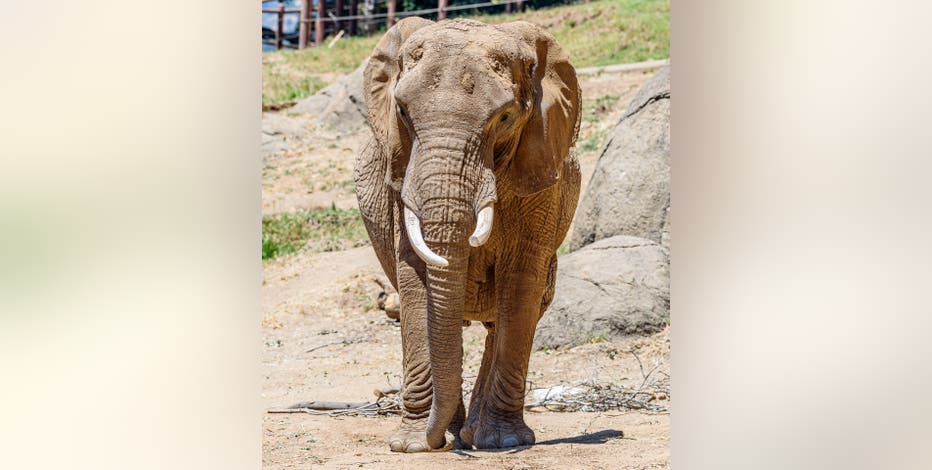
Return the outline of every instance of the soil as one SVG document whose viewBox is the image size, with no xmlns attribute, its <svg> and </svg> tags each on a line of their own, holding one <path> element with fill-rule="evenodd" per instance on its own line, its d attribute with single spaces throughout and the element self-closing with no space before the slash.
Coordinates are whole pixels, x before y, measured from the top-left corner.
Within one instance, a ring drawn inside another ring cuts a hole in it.
<svg viewBox="0 0 932 470">
<path fill-rule="evenodd" d="M 401 344 L 398 324 L 377 307 L 376 298 L 382 289 L 375 279 L 384 278 L 372 248 L 367 246 L 337 252 L 315 253 L 306 250 L 263 263 L 263 307 L 262 402 L 266 409 L 285 407 L 301 401 L 374 401 L 373 389 L 401 383 Z M 525 412 L 526 422 L 536 432 L 537 445 L 494 451 L 460 450 L 422 454 L 391 453 L 386 442 L 401 421 L 397 416 L 339 417 L 303 414 L 263 414 L 263 467 L 269 469 L 310 468 L 434 468 L 438 466 L 478 468 L 669 468 L 670 414 L 612 410 L 607 412 L 559 412 L 538 410 Z M 356 207 L 351 181 L 355 153 L 365 141 L 367 131 L 346 137 L 302 127 L 302 123 L 275 113 L 265 113 L 264 126 L 263 214 L 327 206 Z M 636 387 L 643 379 L 642 370 L 655 368 L 658 374 L 669 374 L 669 330 L 649 337 L 632 337 L 611 341 L 593 337 L 592 343 L 565 350 L 534 351 L 530 360 L 529 389 L 592 382 Z M 600 138 L 615 123 L 649 73 L 635 72 L 581 78 L 586 112 L 578 141 Z M 469 385 L 476 377 L 484 343 L 485 329 L 476 323 L 464 328 L 464 380 Z M 578 154 L 584 173 L 584 189 L 604 142 Z"/>
</svg>

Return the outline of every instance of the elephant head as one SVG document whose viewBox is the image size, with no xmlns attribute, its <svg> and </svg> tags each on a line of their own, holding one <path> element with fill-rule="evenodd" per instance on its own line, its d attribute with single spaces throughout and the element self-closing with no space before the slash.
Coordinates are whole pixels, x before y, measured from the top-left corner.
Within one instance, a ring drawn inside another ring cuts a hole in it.
<svg viewBox="0 0 932 470">
<path fill-rule="evenodd" d="M 399 22 L 384 35 L 371 56 L 364 75 L 370 126 L 387 157 L 386 182 L 402 195 L 406 232 L 413 251 L 427 264 L 428 343 L 434 391 L 427 435 L 428 443 L 435 448 L 443 444 L 443 433 L 460 403 L 462 358 L 462 322 L 468 251 L 486 242 L 492 230 L 495 204 L 502 198 L 526 197 L 551 187 L 559 180 L 564 160 L 575 140 L 580 114 L 580 92 L 574 71 L 566 55 L 550 34 L 529 23 L 517 22 L 494 26 L 467 20 L 436 22 L 414 17 Z"/>
</svg>

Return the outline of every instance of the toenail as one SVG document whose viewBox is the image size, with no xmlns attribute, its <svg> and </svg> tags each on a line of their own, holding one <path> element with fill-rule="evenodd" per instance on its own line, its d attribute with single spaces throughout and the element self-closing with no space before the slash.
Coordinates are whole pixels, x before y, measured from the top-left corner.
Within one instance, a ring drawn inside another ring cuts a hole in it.
<svg viewBox="0 0 932 470">
<path fill-rule="evenodd" d="M 502 443 L 503 447 L 514 447 L 518 445 L 518 441 L 516 438 L 512 437 L 507 437 L 509 438 L 504 439 Z"/>
</svg>

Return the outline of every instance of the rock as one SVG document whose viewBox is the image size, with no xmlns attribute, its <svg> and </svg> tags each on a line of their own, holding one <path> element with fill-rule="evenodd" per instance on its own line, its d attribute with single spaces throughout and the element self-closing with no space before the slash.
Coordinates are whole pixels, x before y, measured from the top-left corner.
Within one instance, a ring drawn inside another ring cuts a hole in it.
<svg viewBox="0 0 932 470">
<path fill-rule="evenodd" d="M 554 299 L 538 324 L 534 343 L 535 349 L 569 347 L 593 341 L 634 334 L 651 334 L 662 330 L 669 323 L 669 272 L 667 251 L 658 243 L 647 239 L 629 236 L 614 236 L 593 243 L 579 250 L 560 257 Z"/>
<path fill-rule="evenodd" d="M 261 127 L 262 132 L 261 151 L 263 156 L 279 154 L 293 147 L 293 142 L 304 138 L 306 134 L 305 129 L 305 124 L 301 121 L 279 113 L 273 112 L 263 112 Z"/>
<path fill-rule="evenodd" d="M 670 174 L 670 68 L 665 66 L 643 86 L 615 127 L 599 159 L 588 187 L 578 208 L 570 241 L 570 250 L 574 251 L 596 241 L 616 235 L 629 235 L 649 239 L 667 246 L 669 242 Z"/>
<path fill-rule="evenodd" d="M 377 297 L 377 304 L 379 308 L 385 312 L 387 317 L 393 320 L 400 320 L 400 300 L 399 295 L 389 281 L 384 275 L 378 274 L 371 279 L 380 287 Z"/>
<path fill-rule="evenodd" d="M 305 114 L 315 118 L 317 127 L 333 130 L 343 133 L 351 133 L 367 126 L 367 108 L 365 102 L 363 88 L 363 72 L 366 65 L 365 60 L 354 72 L 341 78 L 332 84 L 313 95 L 299 102 L 288 111 L 292 114 Z"/>
<path fill-rule="evenodd" d="M 377 304 L 381 310 L 385 311 L 387 317 L 394 320 L 400 320 L 400 302 L 399 295 L 394 292 L 390 293 L 382 292 L 378 295 Z"/>
</svg>

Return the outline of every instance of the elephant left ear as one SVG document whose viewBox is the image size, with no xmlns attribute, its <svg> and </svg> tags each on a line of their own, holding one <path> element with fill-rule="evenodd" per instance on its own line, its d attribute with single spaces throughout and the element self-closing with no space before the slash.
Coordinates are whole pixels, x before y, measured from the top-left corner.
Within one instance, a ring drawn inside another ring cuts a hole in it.
<svg viewBox="0 0 932 470">
<path fill-rule="evenodd" d="M 514 155 L 507 170 L 511 185 L 519 196 L 526 196 L 549 188 L 558 181 L 563 164 L 576 139 L 580 122 L 581 94 L 575 70 L 566 53 L 551 35 L 536 25 L 524 22 L 515 22 L 502 25 L 503 29 L 509 29 L 516 33 L 536 51 L 537 61 L 531 79 L 534 90 L 533 111 L 523 130 Z"/>
<path fill-rule="evenodd" d="M 401 46 L 416 31 L 435 22 L 418 17 L 409 17 L 400 21 L 390 28 L 378 43 L 371 54 L 363 75 L 365 96 L 368 112 L 368 122 L 377 141 L 388 154 L 387 183 L 396 190 L 400 190 L 411 150 L 411 143 L 407 136 L 407 132 L 400 128 L 393 98 L 393 90 L 401 72 Z"/>
</svg>

